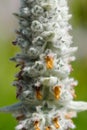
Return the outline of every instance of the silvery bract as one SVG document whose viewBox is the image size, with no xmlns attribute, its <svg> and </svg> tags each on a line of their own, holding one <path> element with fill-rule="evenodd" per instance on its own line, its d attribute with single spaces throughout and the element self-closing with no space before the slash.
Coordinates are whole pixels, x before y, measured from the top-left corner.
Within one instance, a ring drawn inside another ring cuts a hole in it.
<svg viewBox="0 0 87 130">
<path fill-rule="evenodd" d="M 72 100 L 76 97 L 74 87 L 78 83 L 74 79 L 69 77 L 71 70 L 72 72 L 72 67 L 70 63 L 76 59 L 73 55 L 77 48 L 72 46 L 72 37 L 68 34 L 71 27 L 68 22 L 71 16 L 68 12 L 67 0 L 21 0 L 21 6 L 18 14 L 14 14 L 19 20 L 19 29 L 15 32 L 18 33 L 16 41 L 12 41 L 14 45 L 18 45 L 21 49 L 21 52 L 11 59 L 17 63 L 16 67 L 20 67 L 20 72 L 16 76 L 16 80 L 12 83 L 16 88 L 17 93 L 16 96 L 20 101 L 20 103 L 15 104 L 11 106 L 5 107 L 0 109 L 0 111 L 8 112 L 12 112 L 12 113 L 19 122 L 15 129 L 16 130 L 67 130 L 75 128 L 72 118 L 77 116 L 77 112 L 82 111 L 87 109 L 87 103 L 83 102 L 77 102 Z"/>
</svg>

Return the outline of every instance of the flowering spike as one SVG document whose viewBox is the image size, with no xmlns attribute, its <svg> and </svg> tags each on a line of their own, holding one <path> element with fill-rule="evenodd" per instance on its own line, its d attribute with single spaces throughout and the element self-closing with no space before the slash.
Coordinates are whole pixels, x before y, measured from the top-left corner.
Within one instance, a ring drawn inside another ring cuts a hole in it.
<svg viewBox="0 0 87 130">
<path fill-rule="evenodd" d="M 16 96 L 20 103 L 15 104 L 11 106 L 0 108 L 0 112 L 11 112 L 18 121 L 18 125 L 15 128 L 15 130 L 65 130 L 74 129 L 75 127 L 74 123 L 72 122 L 72 118 L 77 116 L 77 112 L 87 110 L 87 102 L 77 102 L 72 100 L 76 97 L 74 87 L 78 83 L 74 79 L 69 77 L 70 74 L 73 69 L 70 63 L 76 59 L 73 55 L 77 48 L 72 46 L 72 36 L 70 36 L 69 31 L 71 27 L 68 22 L 71 16 L 68 12 L 68 0 L 21 0 L 21 4 L 19 9 L 19 13 L 13 13 L 18 18 L 19 22 L 19 28 L 16 30 L 17 36 L 16 40 L 12 42 L 14 46 L 15 45 L 19 46 L 21 52 L 12 58 L 10 59 L 16 63 L 16 67 L 20 67 L 20 71 L 15 75 L 16 80 L 12 83 L 16 88 Z"/>
</svg>

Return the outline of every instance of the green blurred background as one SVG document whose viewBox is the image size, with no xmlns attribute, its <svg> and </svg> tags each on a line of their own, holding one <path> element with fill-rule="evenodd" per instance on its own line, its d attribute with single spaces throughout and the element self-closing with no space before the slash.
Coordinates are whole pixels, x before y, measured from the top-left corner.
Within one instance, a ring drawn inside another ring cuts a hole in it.
<svg viewBox="0 0 87 130">
<path fill-rule="evenodd" d="M 14 76 L 17 71 L 15 68 L 15 63 L 10 62 L 9 59 L 11 57 L 18 51 L 18 48 L 13 46 L 12 47 L 11 41 L 15 39 L 16 37 L 14 31 L 18 26 L 17 22 L 18 22 L 12 15 L 13 12 L 17 12 L 19 4 L 17 0 L 0 0 L 0 106 L 4 106 L 10 104 L 11 104 L 17 101 L 15 97 L 15 88 L 10 84 L 13 82 L 14 78 Z M 73 15 L 72 20 L 71 18 L 70 22 L 72 25 L 73 29 L 72 34 L 74 38 L 73 39 L 75 46 L 79 46 L 79 49 L 76 55 L 77 56 L 77 60 L 73 63 L 72 63 L 74 70 L 71 75 L 76 79 L 77 79 L 79 83 L 77 87 L 76 88 L 77 100 L 82 100 L 87 101 L 87 0 L 69 0 L 70 11 Z M 12 116 L 13 115 L 9 114 L 0 113 L 0 130 L 14 130 L 14 126 L 15 127 L 17 122 L 15 120 Z M 76 130 L 87 130 L 87 111 L 85 112 L 79 113 L 77 119 L 74 119 L 74 121 L 77 127 L 76 126 Z"/>
</svg>

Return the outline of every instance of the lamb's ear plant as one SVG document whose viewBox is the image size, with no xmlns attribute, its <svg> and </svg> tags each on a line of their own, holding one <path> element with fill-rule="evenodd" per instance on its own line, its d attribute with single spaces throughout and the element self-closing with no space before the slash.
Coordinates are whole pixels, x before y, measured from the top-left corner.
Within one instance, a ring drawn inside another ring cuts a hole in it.
<svg viewBox="0 0 87 130">
<path fill-rule="evenodd" d="M 17 55 L 10 59 L 18 64 L 15 66 L 20 68 L 20 71 L 16 74 L 15 78 L 16 78 L 12 85 L 16 87 L 16 96 L 19 101 L 19 103 L 6 107 L 0 109 L 1 112 L 11 112 L 18 121 L 18 125 L 15 128 L 15 130 L 68 130 L 76 128 L 73 122 L 72 118 L 77 116 L 77 112 L 84 111 L 82 110 L 87 110 L 87 102 L 79 102 L 73 100 L 76 96 L 74 88 L 77 84 L 77 81 L 70 77 L 70 75 L 72 68 L 70 63 L 76 59 L 73 55 L 77 48 L 72 46 L 72 36 L 70 36 L 69 31 L 71 27 L 68 22 L 71 16 L 68 12 L 67 0 L 21 0 L 21 5 L 18 13 L 13 14 L 18 18 L 19 22 L 19 27 L 17 31 L 17 37 L 13 44 L 19 46 L 21 50 L 19 54 L 15 54 Z"/>
</svg>

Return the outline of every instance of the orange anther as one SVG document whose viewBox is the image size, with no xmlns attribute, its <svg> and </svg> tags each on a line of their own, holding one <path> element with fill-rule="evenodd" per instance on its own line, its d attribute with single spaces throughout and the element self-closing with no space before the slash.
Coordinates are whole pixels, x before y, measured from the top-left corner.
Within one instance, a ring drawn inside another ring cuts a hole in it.
<svg viewBox="0 0 87 130">
<path fill-rule="evenodd" d="M 54 94 L 56 99 L 59 99 L 60 97 L 60 95 L 61 91 L 60 86 L 55 86 L 54 89 Z"/>
<path fill-rule="evenodd" d="M 38 91 L 37 89 L 36 94 L 36 98 L 40 100 L 42 99 L 42 96 L 39 89 Z"/>
<path fill-rule="evenodd" d="M 40 130 L 39 125 L 39 121 L 35 121 L 34 124 L 34 126 L 35 130 Z"/>
<path fill-rule="evenodd" d="M 45 130 L 51 130 L 50 126 L 47 126 Z"/>
<path fill-rule="evenodd" d="M 54 65 L 54 61 L 53 57 L 49 56 L 47 56 L 45 57 L 46 65 L 47 69 L 52 69 Z"/>
<path fill-rule="evenodd" d="M 58 118 L 54 118 L 53 121 L 56 128 L 57 130 L 60 126 L 58 120 Z"/>
</svg>

